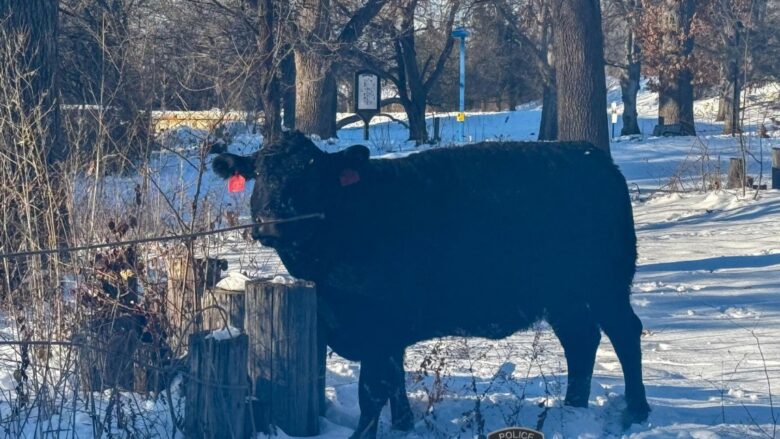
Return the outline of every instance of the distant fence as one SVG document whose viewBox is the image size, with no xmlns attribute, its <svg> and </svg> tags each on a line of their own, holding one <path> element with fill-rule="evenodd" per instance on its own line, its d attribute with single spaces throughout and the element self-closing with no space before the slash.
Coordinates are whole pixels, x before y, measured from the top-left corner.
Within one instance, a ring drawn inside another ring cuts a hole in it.
<svg viewBox="0 0 780 439">
<path fill-rule="evenodd" d="M 152 111 L 152 125 L 155 133 L 160 133 L 170 129 L 185 127 L 210 131 L 220 124 L 227 122 L 251 122 L 258 123 L 262 121 L 263 114 L 261 112 L 231 111 L 216 110 L 196 111 Z"/>
</svg>

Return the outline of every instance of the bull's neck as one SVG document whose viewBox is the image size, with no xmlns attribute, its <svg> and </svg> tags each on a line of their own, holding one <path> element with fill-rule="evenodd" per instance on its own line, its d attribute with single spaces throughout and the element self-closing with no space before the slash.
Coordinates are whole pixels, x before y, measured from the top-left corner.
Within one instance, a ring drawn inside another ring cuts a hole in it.
<svg viewBox="0 0 780 439">
<path fill-rule="evenodd" d="M 315 282 L 316 283 L 322 278 L 322 274 L 326 269 L 319 257 L 312 255 L 311 251 L 296 248 L 292 249 L 281 248 L 276 251 L 289 274 L 296 278 Z"/>
</svg>

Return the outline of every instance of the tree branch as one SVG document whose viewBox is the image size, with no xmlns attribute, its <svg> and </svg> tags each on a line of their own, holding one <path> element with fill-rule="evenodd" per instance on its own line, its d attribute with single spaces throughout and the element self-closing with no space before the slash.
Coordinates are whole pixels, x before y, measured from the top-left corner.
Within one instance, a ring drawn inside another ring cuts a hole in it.
<svg viewBox="0 0 780 439">
<path fill-rule="evenodd" d="M 365 5 L 358 10 L 354 14 L 347 23 L 337 39 L 337 43 L 345 45 L 354 43 L 360 36 L 367 25 L 379 12 L 388 2 L 388 0 L 368 0 Z"/>
<path fill-rule="evenodd" d="M 423 86 L 427 93 L 443 71 L 445 65 L 454 45 L 454 39 L 451 35 L 456 15 L 460 7 L 460 0 L 455 0 L 449 14 L 445 28 L 447 33 L 447 40 L 443 49 L 441 52 L 433 70 L 428 78 L 424 80 Z M 425 70 L 422 74 L 424 79 Z"/>
</svg>

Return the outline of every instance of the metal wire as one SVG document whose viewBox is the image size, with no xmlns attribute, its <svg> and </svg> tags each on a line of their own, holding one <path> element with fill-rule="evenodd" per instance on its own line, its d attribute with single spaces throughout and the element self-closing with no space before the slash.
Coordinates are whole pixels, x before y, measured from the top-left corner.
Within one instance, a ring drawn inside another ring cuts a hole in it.
<svg viewBox="0 0 780 439">
<path fill-rule="evenodd" d="M 277 224 L 286 223 L 310 219 L 323 219 L 325 214 L 315 213 L 283 219 L 269 220 L 258 223 L 254 223 L 241 225 L 206 231 L 175 235 L 170 235 L 107 243 L 86 245 L 82 246 L 19 252 L 0 254 L 0 260 L 52 254 L 69 253 L 86 250 L 90 250 L 104 248 L 112 248 L 143 243 L 160 242 L 182 239 L 189 239 L 204 236 L 219 234 L 231 231 L 240 230 L 264 224 Z"/>
</svg>

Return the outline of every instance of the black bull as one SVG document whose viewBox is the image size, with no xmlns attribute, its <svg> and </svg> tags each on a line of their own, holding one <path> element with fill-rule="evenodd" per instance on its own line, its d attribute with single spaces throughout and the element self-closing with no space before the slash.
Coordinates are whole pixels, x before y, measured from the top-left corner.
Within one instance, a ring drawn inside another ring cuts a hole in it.
<svg viewBox="0 0 780 439">
<path fill-rule="evenodd" d="M 626 403 L 624 423 L 645 421 L 649 410 L 642 381 L 640 339 L 642 327 L 629 302 L 630 286 L 635 272 L 636 240 L 627 183 L 608 155 L 586 143 L 487 143 L 427 151 L 396 159 L 370 159 L 367 148 L 357 145 L 335 154 L 324 153 L 304 136 L 294 132 L 248 158 L 225 153 L 213 161 L 214 172 L 226 178 L 237 173 L 256 181 L 250 207 L 256 222 L 322 212 L 322 219 L 256 227 L 253 234 L 264 245 L 274 247 L 291 275 L 316 282 L 321 304 L 319 312 L 328 344 L 337 354 L 362 363 L 359 384 L 360 421 L 354 437 L 375 437 L 380 410 L 389 399 L 394 428 L 410 429 L 413 419 L 406 393 L 403 364 L 404 349 L 416 342 L 446 335 L 466 335 L 501 339 L 542 319 L 548 321 L 564 347 L 568 369 L 567 405 L 587 407 L 600 328 L 611 340 L 624 372 Z"/>
</svg>

